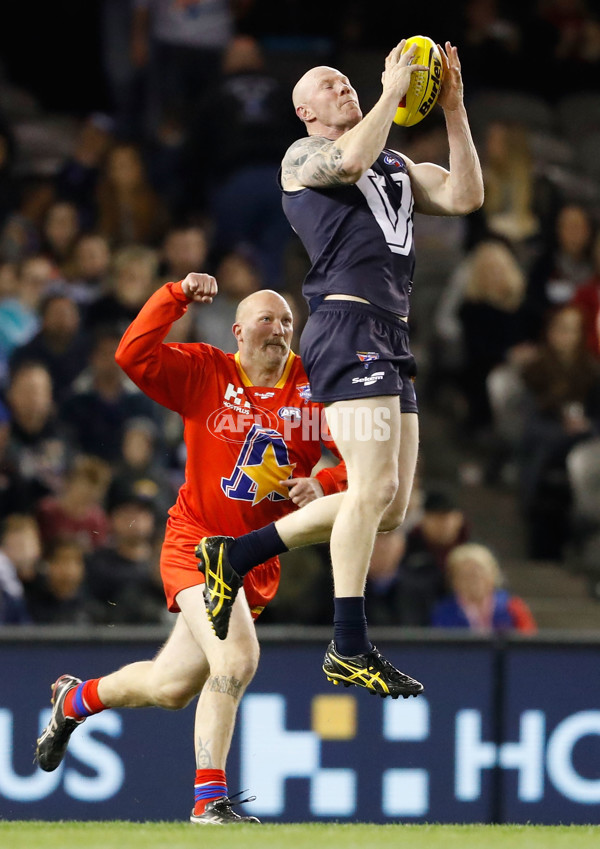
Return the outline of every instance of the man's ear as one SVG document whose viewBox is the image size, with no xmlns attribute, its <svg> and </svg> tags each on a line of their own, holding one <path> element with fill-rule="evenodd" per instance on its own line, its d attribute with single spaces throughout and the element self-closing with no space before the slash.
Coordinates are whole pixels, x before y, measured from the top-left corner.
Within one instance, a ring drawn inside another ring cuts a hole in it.
<svg viewBox="0 0 600 849">
<path fill-rule="evenodd" d="M 299 105 L 296 110 L 296 113 L 298 117 L 302 122 L 307 123 L 314 118 L 314 114 L 311 109 L 303 105 Z"/>
<path fill-rule="evenodd" d="M 232 331 L 236 339 L 236 340 L 241 341 L 240 340 L 242 333 L 242 326 L 241 324 L 236 322 L 232 327 Z"/>
</svg>

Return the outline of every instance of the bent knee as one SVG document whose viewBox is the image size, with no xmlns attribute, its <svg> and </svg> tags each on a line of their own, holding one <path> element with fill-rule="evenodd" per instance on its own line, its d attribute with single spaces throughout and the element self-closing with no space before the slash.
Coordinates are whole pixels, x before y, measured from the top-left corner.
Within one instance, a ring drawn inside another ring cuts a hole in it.
<svg viewBox="0 0 600 849">
<path fill-rule="evenodd" d="M 378 528 L 378 532 L 390 532 L 398 529 L 403 525 L 407 510 L 407 505 L 402 505 L 400 506 L 394 505 L 385 511 Z"/>
<path fill-rule="evenodd" d="M 385 533 L 397 530 L 402 526 L 404 519 L 404 513 L 400 514 L 395 512 L 395 513 L 388 515 L 384 515 L 378 527 L 378 533 Z"/>
<path fill-rule="evenodd" d="M 245 647 L 243 651 L 233 653 L 232 656 L 220 658 L 215 662 L 211 663 L 210 674 L 211 677 L 222 677 L 234 679 L 245 687 L 250 683 L 254 676 L 258 666 L 259 656 L 258 643 L 255 647 Z"/>
<path fill-rule="evenodd" d="M 169 682 L 158 686 L 154 692 L 154 700 L 157 707 L 169 710 L 179 710 L 185 708 L 197 693 L 199 690 L 190 688 L 189 684 Z"/>
<path fill-rule="evenodd" d="M 360 509 L 365 509 L 380 515 L 386 512 L 393 502 L 396 497 L 399 483 L 397 478 L 391 478 L 387 477 L 384 479 L 376 479 L 362 483 L 356 490 L 356 497 L 360 504 Z"/>
</svg>

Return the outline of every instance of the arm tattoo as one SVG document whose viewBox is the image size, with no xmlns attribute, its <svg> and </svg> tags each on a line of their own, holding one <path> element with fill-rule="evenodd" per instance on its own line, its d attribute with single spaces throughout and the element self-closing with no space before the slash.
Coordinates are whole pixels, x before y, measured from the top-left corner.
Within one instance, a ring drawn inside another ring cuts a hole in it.
<svg viewBox="0 0 600 849">
<path fill-rule="evenodd" d="M 242 682 L 232 676 L 210 676 L 205 684 L 209 691 L 213 692 L 222 693 L 230 696 L 236 701 L 240 698 L 242 686 Z"/>
<path fill-rule="evenodd" d="M 335 142 L 315 136 L 298 140 L 287 150 L 282 163 L 282 174 L 283 182 L 299 183 L 300 185 L 323 186 L 337 186 L 344 185 L 347 173 L 342 166 L 342 151 L 336 146 Z"/>
<path fill-rule="evenodd" d="M 199 736 L 197 742 L 196 760 L 198 769 L 210 769 L 214 768 L 211 754 L 208 745 L 208 740 L 205 744 Z"/>
</svg>

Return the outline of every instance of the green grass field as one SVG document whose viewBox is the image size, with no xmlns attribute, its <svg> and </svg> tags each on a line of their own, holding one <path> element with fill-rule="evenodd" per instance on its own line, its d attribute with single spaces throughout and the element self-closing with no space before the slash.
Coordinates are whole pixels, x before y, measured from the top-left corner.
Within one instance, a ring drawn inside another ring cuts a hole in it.
<svg viewBox="0 0 600 849">
<path fill-rule="evenodd" d="M 15 822 L 0 822 L 0 848 L 5 849 L 106 849 L 186 849 L 203 845 L 225 849 L 372 849 L 387 847 L 409 847 L 413 849 L 533 849 L 597 849 L 600 845 L 600 826 L 559 826 L 553 827 L 524 825 L 502 826 L 470 825 L 380 825 L 358 824 L 303 824 L 221 827 L 195 826 L 185 823 L 75 822 Z"/>
</svg>

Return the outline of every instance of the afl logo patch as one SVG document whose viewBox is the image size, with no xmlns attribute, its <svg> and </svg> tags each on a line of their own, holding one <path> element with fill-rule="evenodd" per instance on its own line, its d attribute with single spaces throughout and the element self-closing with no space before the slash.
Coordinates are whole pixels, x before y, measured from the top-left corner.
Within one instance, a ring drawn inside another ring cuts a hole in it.
<svg viewBox="0 0 600 849">
<path fill-rule="evenodd" d="M 290 419 L 301 420 L 301 411 L 299 408 L 286 406 L 279 409 L 277 414 L 280 418 L 285 419 Z"/>
</svg>

